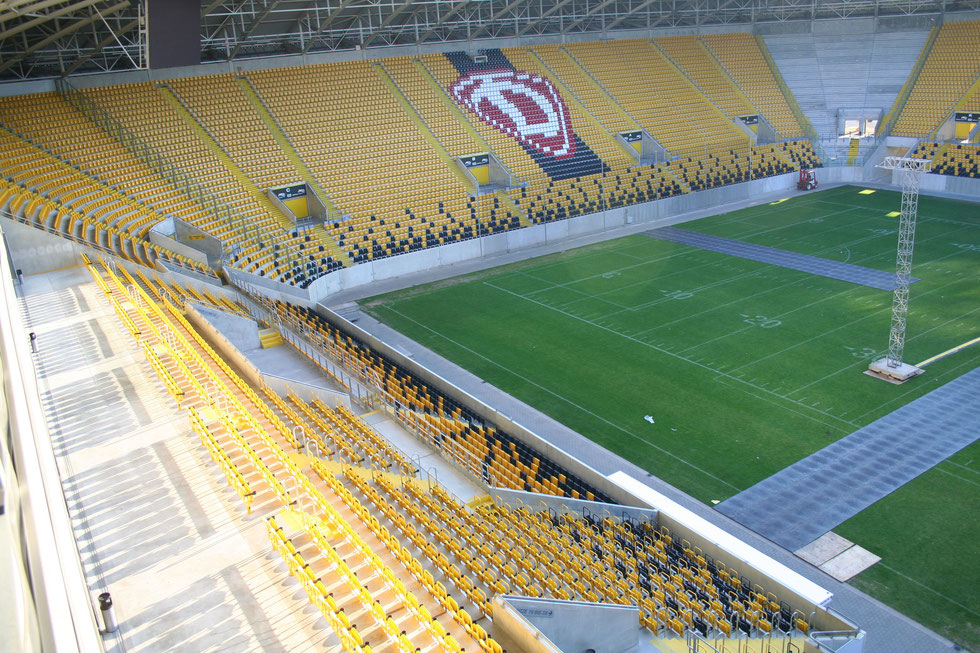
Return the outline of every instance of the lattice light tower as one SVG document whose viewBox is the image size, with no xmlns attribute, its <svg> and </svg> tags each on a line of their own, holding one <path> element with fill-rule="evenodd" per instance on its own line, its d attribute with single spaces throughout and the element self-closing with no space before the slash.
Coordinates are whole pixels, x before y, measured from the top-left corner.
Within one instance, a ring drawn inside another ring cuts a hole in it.
<svg viewBox="0 0 980 653">
<path fill-rule="evenodd" d="M 920 175 L 930 170 L 931 160 L 888 156 L 878 167 L 890 170 L 896 170 L 902 172 L 902 198 L 898 237 L 895 281 L 888 351 L 886 357 L 872 363 L 869 367 L 870 372 L 901 382 L 918 374 L 923 370 L 903 362 L 904 349 L 909 298 L 909 292 L 919 191 Z"/>
</svg>

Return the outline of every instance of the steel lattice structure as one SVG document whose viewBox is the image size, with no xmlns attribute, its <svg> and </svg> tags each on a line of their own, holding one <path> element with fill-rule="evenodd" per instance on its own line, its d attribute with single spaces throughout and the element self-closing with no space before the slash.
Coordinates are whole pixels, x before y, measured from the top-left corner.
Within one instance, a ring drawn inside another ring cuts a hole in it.
<svg viewBox="0 0 980 653">
<path fill-rule="evenodd" d="M 934 17 L 939 22 L 946 13 L 980 9 L 980 0 L 202 0 L 200 17 L 202 61 L 227 61 L 254 57 L 404 46 L 437 48 L 444 43 L 460 43 L 463 50 L 469 42 L 493 39 L 527 39 L 536 37 L 603 38 L 615 31 L 750 25 L 848 18 Z M 0 0 L 0 80 L 65 76 L 80 73 L 134 70 L 146 68 L 146 0 Z"/>
<path fill-rule="evenodd" d="M 902 195 L 896 263 L 896 270 L 888 351 L 886 359 L 888 367 L 897 368 L 902 365 L 906 332 L 910 282 L 919 191 L 919 183 L 921 174 L 928 172 L 931 166 L 931 160 L 888 156 L 878 167 L 891 170 L 899 170 L 902 174 Z"/>
</svg>

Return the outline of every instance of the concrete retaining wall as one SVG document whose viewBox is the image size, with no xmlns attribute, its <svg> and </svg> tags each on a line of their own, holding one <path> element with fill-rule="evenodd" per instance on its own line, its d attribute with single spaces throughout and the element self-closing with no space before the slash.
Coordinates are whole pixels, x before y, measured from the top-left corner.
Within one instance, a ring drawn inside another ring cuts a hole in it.
<svg viewBox="0 0 980 653">
<path fill-rule="evenodd" d="M 489 492 L 494 504 L 514 510 L 523 507 L 533 512 L 549 510 L 557 514 L 570 515 L 579 518 L 585 515 L 592 515 L 602 518 L 609 514 L 618 518 L 641 522 L 645 521 L 656 525 L 658 510 L 597 502 L 496 487 L 490 487 Z"/>
<path fill-rule="evenodd" d="M 937 174 L 926 174 L 921 177 L 920 184 L 920 193 L 927 194 L 947 194 L 980 197 L 980 179 L 950 176 Z M 893 185 L 901 189 L 902 173 L 898 171 L 893 171 L 891 180 Z"/>
<path fill-rule="evenodd" d="M 523 426 L 512 418 L 492 408 L 421 365 L 378 338 L 342 318 L 321 304 L 316 307 L 317 312 L 340 331 L 356 338 L 403 369 L 411 373 L 435 390 L 466 407 L 473 413 L 497 429 L 506 433 L 540 453 L 578 477 L 584 479 L 618 503 L 628 506 L 647 507 L 643 503 L 585 463 L 558 448 Z"/>
<path fill-rule="evenodd" d="M 238 371 L 241 376 L 250 383 L 257 386 L 262 385 L 261 372 L 241 352 L 230 339 L 213 326 L 199 307 L 190 302 L 184 305 L 186 318 L 218 354 L 234 368 Z"/>
<path fill-rule="evenodd" d="M 313 282 L 306 291 L 311 300 L 322 301 L 335 293 L 369 283 L 427 270 L 451 266 L 464 261 L 537 247 L 584 235 L 604 232 L 631 223 L 648 222 L 702 209 L 747 199 L 756 195 L 793 189 L 798 176 L 795 172 L 762 179 L 575 217 L 566 220 L 535 225 L 524 228 L 364 263 L 329 274 Z M 260 278 L 254 285 L 281 294 L 293 294 L 284 288 L 273 288 L 275 282 Z M 846 169 L 860 177 L 861 168 L 834 169 L 833 180 L 844 179 Z"/>
<path fill-rule="evenodd" d="M 290 390 L 308 402 L 319 400 L 329 407 L 334 408 L 340 405 L 351 409 L 351 402 L 348 394 L 332 390 L 328 388 L 292 379 L 282 377 L 262 372 L 260 377 L 267 386 L 281 396 L 285 397 Z"/>
<path fill-rule="evenodd" d="M 193 310 L 224 336 L 226 340 L 240 351 L 246 351 L 262 347 L 259 335 L 258 323 L 250 318 L 224 311 L 196 301 L 187 301 L 186 307 Z"/>
<path fill-rule="evenodd" d="M 25 274 L 33 274 L 83 264 L 81 256 L 83 251 L 95 260 L 100 253 L 96 250 L 82 247 L 64 238 L 18 222 L 8 218 L 1 218 L 0 224 L 15 271 L 19 269 Z"/>
<path fill-rule="evenodd" d="M 319 385 L 295 379 L 282 377 L 262 371 L 248 359 L 247 351 L 260 348 L 257 324 L 254 320 L 229 314 L 203 305 L 198 302 L 186 302 L 185 307 L 187 319 L 202 335 L 208 343 L 248 381 L 257 387 L 264 385 L 284 397 L 291 390 L 307 401 L 320 400 L 331 408 L 341 405 L 350 408 L 350 398 L 347 394 Z M 220 330 L 211 321 L 220 321 Z"/>
</svg>

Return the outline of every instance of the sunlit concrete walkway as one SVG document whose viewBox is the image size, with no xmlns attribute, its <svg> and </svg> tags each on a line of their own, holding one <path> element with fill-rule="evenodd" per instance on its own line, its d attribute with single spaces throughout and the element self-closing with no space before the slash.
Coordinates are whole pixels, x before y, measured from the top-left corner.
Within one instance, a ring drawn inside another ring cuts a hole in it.
<svg viewBox="0 0 980 653">
<path fill-rule="evenodd" d="M 143 356 L 142 351 L 121 324 L 83 266 L 25 278 L 22 289 L 25 319 L 39 339 L 35 363 L 66 498 L 95 606 L 98 593 L 110 591 L 119 623 L 118 633 L 104 636 L 107 651 L 304 651 L 341 650 L 334 635 L 272 552 L 260 516 L 279 505 L 256 505 L 251 515 L 246 515 L 236 494 L 232 493 Z"/>
</svg>

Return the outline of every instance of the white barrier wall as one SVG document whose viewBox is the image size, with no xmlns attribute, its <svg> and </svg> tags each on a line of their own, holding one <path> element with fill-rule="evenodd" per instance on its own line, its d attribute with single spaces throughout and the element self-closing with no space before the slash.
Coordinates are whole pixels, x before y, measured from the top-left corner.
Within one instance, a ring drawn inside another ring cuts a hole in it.
<svg viewBox="0 0 980 653">
<path fill-rule="evenodd" d="M 528 597 L 513 595 L 498 595 L 493 598 L 494 619 L 491 625 L 491 634 L 501 645 L 530 653 L 542 653 L 557 650 L 567 653 L 591 651 L 595 653 L 625 653 L 637 650 L 637 644 L 643 636 L 639 622 L 639 610 L 637 606 Z"/>
<path fill-rule="evenodd" d="M 933 174 L 925 174 L 920 177 L 920 192 L 925 194 L 940 193 L 963 195 L 980 197 L 980 179 Z M 892 171 L 892 184 L 901 188 L 903 172 L 898 171 Z"/>
<path fill-rule="evenodd" d="M 542 224 L 392 257 L 368 262 L 334 272 L 314 281 L 308 289 L 309 297 L 318 302 L 335 293 L 369 283 L 436 268 L 450 266 L 464 261 L 551 244 L 575 237 L 602 232 L 636 222 L 648 222 L 750 198 L 757 195 L 793 189 L 797 180 L 797 173 L 793 172 L 768 178 L 697 192 L 571 218 L 566 220 Z M 268 287 L 269 280 L 263 279 L 257 286 Z M 855 174 L 860 175 L 861 168 L 853 168 Z"/>
<path fill-rule="evenodd" d="M 282 299 L 305 305 L 324 301 L 334 294 L 370 283 L 428 270 L 449 267 L 461 262 L 543 246 L 586 235 L 601 233 L 630 224 L 653 222 L 746 200 L 766 194 L 795 191 L 798 173 L 793 172 L 780 175 L 575 217 L 566 220 L 542 224 L 363 263 L 328 274 L 315 280 L 306 290 L 226 267 L 227 273 L 238 283 L 274 299 Z M 868 183 L 879 178 L 881 171 L 872 166 L 843 166 L 817 169 L 817 180 L 823 186 L 841 183 Z M 929 175 L 923 178 L 922 193 L 953 193 L 980 197 L 980 180 Z"/>
<path fill-rule="evenodd" d="M 489 492 L 492 500 L 498 506 L 503 506 L 513 510 L 525 508 L 532 512 L 551 511 L 556 514 L 571 515 L 579 517 L 589 514 L 601 518 L 612 516 L 624 520 L 628 519 L 639 522 L 657 523 L 657 510 L 618 504 L 612 504 L 560 496 L 556 496 L 498 487 L 490 487 Z"/>
</svg>

